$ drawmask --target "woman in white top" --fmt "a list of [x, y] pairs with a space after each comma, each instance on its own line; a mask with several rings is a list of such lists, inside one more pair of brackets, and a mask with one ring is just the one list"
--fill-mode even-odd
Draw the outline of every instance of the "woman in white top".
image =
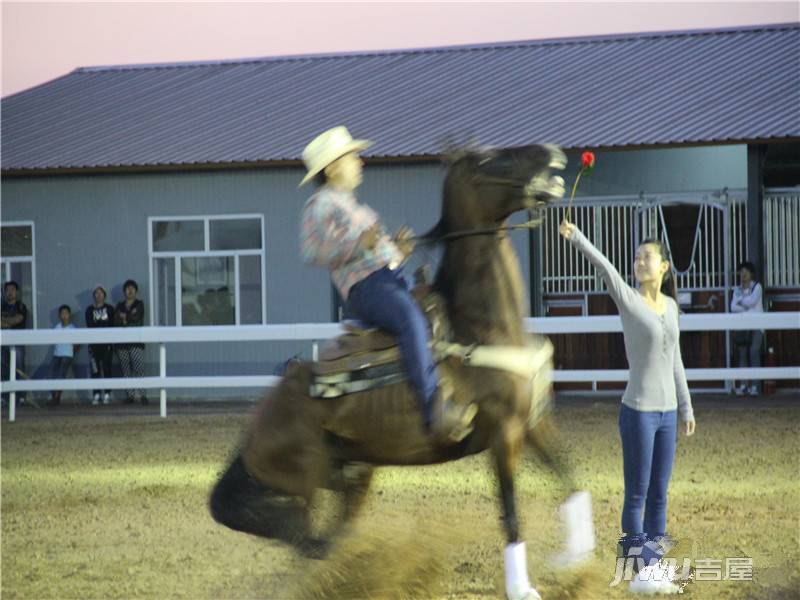
[[[742, 262], [739, 266], [740, 285], [734, 287], [730, 308], [732, 313], [763, 313], [763, 290], [761, 285], [755, 281], [756, 273], [755, 266], [750, 262]], [[741, 330], [735, 332], [734, 339], [739, 358], [737, 367], [761, 367], [761, 350], [763, 339], [763, 330]], [[760, 392], [758, 381], [742, 381], [740, 387], [735, 388], [735, 394], [740, 395], [749, 394], [757, 396]]]

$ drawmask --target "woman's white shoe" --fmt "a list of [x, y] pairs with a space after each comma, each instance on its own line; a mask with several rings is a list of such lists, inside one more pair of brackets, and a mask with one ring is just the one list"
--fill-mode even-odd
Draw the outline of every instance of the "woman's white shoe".
[[675, 594], [680, 593], [681, 589], [674, 581], [676, 574], [676, 566], [669, 564], [656, 563], [642, 568], [633, 579], [630, 584], [629, 590], [633, 593], [649, 595], [658, 594]]

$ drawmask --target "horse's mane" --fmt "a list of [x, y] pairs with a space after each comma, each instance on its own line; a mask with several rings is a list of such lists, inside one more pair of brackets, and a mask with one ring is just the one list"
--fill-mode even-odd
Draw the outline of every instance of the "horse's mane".
[[[442, 153], [442, 164], [448, 172], [443, 183], [441, 211], [440, 218], [432, 228], [420, 236], [420, 242], [425, 245], [442, 248], [442, 259], [437, 268], [432, 287], [443, 296], [448, 306], [452, 305], [453, 297], [452, 279], [453, 275], [447, 267], [445, 258], [448, 251], [448, 245], [446, 241], [442, 240], [443, 236], [453, 232], [457, 229], [451, 222], [451, 211], [456, 208], [452, 205], [456, 200], [450, 190], [452, 185], [451, 178], [458, 174], [454, 172], [459, 162], [480, 151], [477, 143], [471, 141], [465, 144], [449, 144], [444, 147]], [[460, 170], [466, 172], [465, 168]]]
[[[453, 306], [457, 273], [453, 272], [451, 261], [447, 259], [450, 251], [449, 244], [440, 238], [459, 229], [451, 220], [456, 211], [458, 199], [455, 190], [460, 186], [451, 178], [468, 176], [471, 172], [468, 163], [459, 164], [471, 157], [484, 158], [491, 155], [492, 149], [488, 147], [478, 145], [474, 140], [468, 143], [458, 145], [452, 144], [445, 149], [442, 154], [442, 162], [448, 172], [443, 184], [442, 197], [442, 205], [440, 218], [432, 228], [420, 236], [420, 242], [426, 245], [443, 247], [442, 259], [437, 269], [433, 284], [433, 288], [443, 296], [448, 306]], [[472, 257], [480, 263], [488, 259], [488, 255], [480, 255]], [[482, 265], [472, 263], [472, 268], [479, 272], [484, 272]]]
[[476, 138], [470, 137], [462, 142], [457, 142], [453, 136], [441, 140], [441, 165], [448, 170], [448, 176], [445, 180], [443, 187], [442, 202], [442, 213], [438, 222], [428, 231], [420, 236], [420, 240], [425, 244], [438, 245], [443, 243], [438, 239], [453, 231], [448, 219], [447, 209], [450, 199], [448, 195], [448, 180], [451, 174], [451, 169], [460, 161], [472, 155], [485, 153], [489, 148], [478, 143]]

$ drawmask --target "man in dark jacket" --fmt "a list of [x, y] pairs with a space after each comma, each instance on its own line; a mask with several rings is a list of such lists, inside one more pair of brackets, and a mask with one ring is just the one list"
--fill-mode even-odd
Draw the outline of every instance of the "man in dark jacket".
[[[27, 308], [23, 302], [18, 299], [19, 287], [15, 281], [9, 280], [4, 284], [3, 289], [4, 294], [2, 302], [2, 329], [25, 329], [27, 324]], [[10, 375], [10, 348], [5, 345], [2, 349], [2, 380], [8, 380]], [[25, 368], [24, 363], [24, 347], [16, 347], [17, 353], [16, 364], [16, 368], [20, 371], [24, 372]], [[7, 399], [7, 393], [2, 393], [3, 400]], [[24, 395], [20, 393], [19, 398], [23, 402]]]

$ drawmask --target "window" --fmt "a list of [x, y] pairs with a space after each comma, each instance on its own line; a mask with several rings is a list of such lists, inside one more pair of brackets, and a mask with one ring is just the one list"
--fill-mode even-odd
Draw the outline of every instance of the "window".
[[149, 220], [149, 244], [151, 271], [151, 321], [153, 325], [168, 326], [263, 324], [266, 319], [264, 273], [263, 217], [259, 215], [232, 215], [228, 216], [174, 217], [156, 217]]
[[27, 327], [36, 328], [36, 297], [34, 227], [33, 222], [8, 222], [2, 224], [0, 235], [0, 278], [4, 287], [5, 282], [12, 280], [16, 282], [20, 288], [18, 297], [26, 306], [28, 310], [28, 318]]

